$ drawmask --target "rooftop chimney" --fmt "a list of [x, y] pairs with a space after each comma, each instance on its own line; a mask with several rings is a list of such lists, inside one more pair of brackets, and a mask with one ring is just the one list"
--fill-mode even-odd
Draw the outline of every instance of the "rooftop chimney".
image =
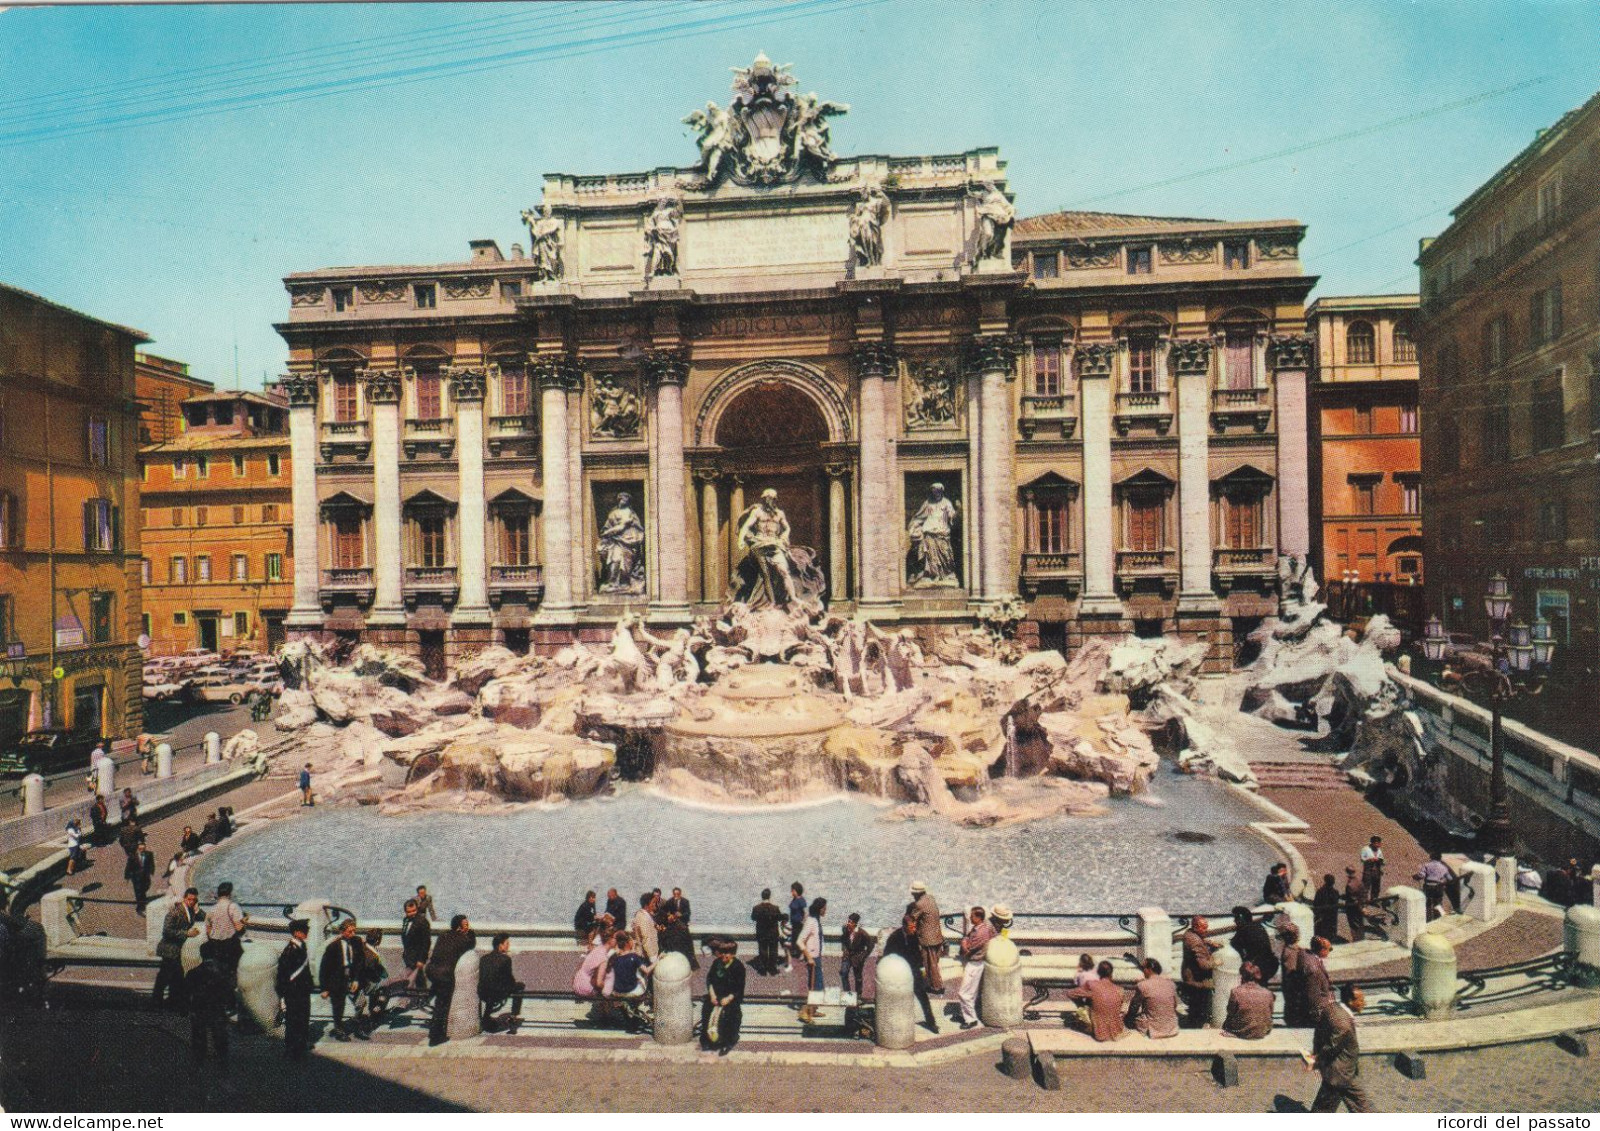
[[472, 262], [504, 262], [504, 257], [496, 241], [491, 239], [469, 240]]
[[511, 246], [511, 258], [514, 260], [521, 260], [525, 258], [525, 252], [523, 246], [519, 243], [513, 243]]

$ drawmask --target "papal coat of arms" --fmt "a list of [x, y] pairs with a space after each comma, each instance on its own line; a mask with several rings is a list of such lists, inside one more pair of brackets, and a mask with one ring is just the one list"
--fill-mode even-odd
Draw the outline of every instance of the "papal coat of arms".
[[829, 118], [849, 112], [847, 105], [819, 99], [815, 93], [796, 95], [787, 90], [797, 82], [790, 72], [791, 64], [775, 65], [762, 53], [748, 68], [734, 68], [733, 99], [725, 110], [712, 101], [683, 120], [697, 131], [703, 188], [711, 188], [725, 176], [742, 185], [771, 185], [796, 181], [807, 168], [821, 179], [826, 179], [836, 158], [830, 149]]

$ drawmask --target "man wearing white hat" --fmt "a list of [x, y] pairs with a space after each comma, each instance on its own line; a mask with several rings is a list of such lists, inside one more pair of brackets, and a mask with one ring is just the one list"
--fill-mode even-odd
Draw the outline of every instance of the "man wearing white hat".
[[[978, 1025], [977, 999], [984, 970], [987, 946], [999, 934], [996, 925], [987, 918], [981, 905], [970, 908], [968, 927], [959, 945], [960, 957], [964, 965], [959, 997], [963, 1030], [970, 1030]], [[995, 915], [1005, 912], [1004, 919], [1009, 920], [1009, 909], [1002, 905], [995, 905]]]
[[922, 952], [925, 977], [929, 993], [942, 996], [945, 990], [939, 963], [944, 953], [944, 939], [941, 912], [936, 902], [928, 892], [925, 884], [920, 881], [914, 881], [910, 888], [912, 899], [906, 911], [916, 919], [917, 940]]

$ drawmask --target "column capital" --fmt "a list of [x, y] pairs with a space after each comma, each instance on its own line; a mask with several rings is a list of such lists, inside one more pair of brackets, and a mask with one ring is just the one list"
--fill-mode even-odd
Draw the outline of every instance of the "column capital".
[[1118, 344], [1110, 342], [1104, 343], [1090, 343], [1079, 346], [1075, 351], [1075, 356], [1078, 362], [1077, 368], [1080, 379], [1110, 378], [1118, 352]]
[[315, 408], [318, 400], [319, 380], [315, 373], [292, 373], [281, 376], [280, 387], [284, 390], [291, 408]]
[[853, 359], [859, 379], [874, 378], [894, 380], [898, 373], [898, 356], [893, 347], [885, 342], [865, 342], [857, 345], [853, 353]]
[[1204, 375], [1209, 372], [1212, 347], [1211, 341], [1203, 339], [1185, 339], [1172, 342], [1170, 350], [1170, 358], [1175, 371], [1179, 376], [1192, 375]]
[[1273, 369], [1306, 369], [1310, 367], [1314, 346], [1313, 338], [1305, 335], [1281, 335], [1271, 337], [1269, 344], [1269, 357]]
[[444, 372], [450, 382], [452, 399], [458, 404], [483, 402], [485, 395], [487, 373], [483, 366], [448, 366]]
[[398, 404], [400, 397], [402, 371], [394, 369], [366, 369], [361, 371], [366, 385], [366, 395], [369, 404]]
[[980, 373], [1004, 370], [1010, 375], [1019, 351], [1019, 342], [1016, 336], [1008, 333], [982, 333], [973, 337], [966, 345], [966, 362], [969, 369]]
[[647, 382], [657, 388], [666, 385], [682, 386], [688, 378], [688, 359], [682, 350], [655, 349], [645, 351], [643, 358], [643, 368]]
[[848, 475], [850, 471], [850, 464], [842, 462], [834, 462], [823, 465], [825, 472], [830, 479], [843, 481]]
[[533, 355], [531, 359], [531, 370], [541, 389], [557, 389], [570, 392], [581, 389], [582, 375], [578, 366], [563, 356], [555, 355]]
[[693, 478], [703, 484], [716, 484], [722, 477], [722, 472], [720, 468], [713, 466], [701, 466], [693, 469], [692, 474]]

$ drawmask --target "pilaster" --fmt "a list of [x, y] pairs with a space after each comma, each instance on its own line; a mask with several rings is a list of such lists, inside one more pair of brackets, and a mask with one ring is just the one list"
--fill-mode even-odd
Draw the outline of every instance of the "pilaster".
[[969, 345], [968, 365], [978, 376], [982, 477], [978, 488], [982, 497], [980, 549], [982, 564], [980, 595], [986, 602], [1013, 596], [1018, 568], [1012, 547], [1015, 522], [1013, 498], [1015, 475], [1011, 423], [1013, 419], [1011, 391], [1017, 347], [1015, 337], [1005, 333], [989, 333], [977, 335]]
[[366, 397], [371, 415], [372, 455], [374, 478], [373, 549], [374, 603], [366, 618], [369, 628], [404, 627], [402, 531], [399, 472], [400, 454], [400, 430], [399, 407], [401, 380], [395, 369], [365, 370]]
[[1078, 608], [1081, 617], [1123, 617], [1123, 606], [1114, 589], [1114, 558], [1111, 453], [1112, 410], [1111, 378], [1118, 347], [1110, 343], [1089, 343], [1078, 349], [1081, 406], [1080, 415], [1083, 438], [1084, 592]]
[[317, 406], [320, 384], [316, 374], [287, 374], [280, 383], [289, 400], [292, 525], [294, 540], [294, 595], [292, 607], [285, 623], [289, 630], [305, 631], [321, 629], [323, 621], [320, 599], [320, 569], [318, 507], [316, 488], [317, 440]]
[[459, 484], [457, 561], [459, 597], [451, 618], [452, 626], [487, 625], [493, 621], [488, 602], [486, 526], [483, 451], [484, 405], [486, 374], [482, 366], [450, 367], [447, 373], [456, 410], [456, 448]]
[[569, 394], [576, 389], [579, 378], [577, 368], [561, 356], [534, 356], [531, 369], [541, 391], [541, 468], [543, 503], [541, 527], [545, 593], [533, 623], [537, 626], [566, 626], [575, 623], [573, 556], [571, 547], [575, 537], [572, 474], [569, 464], [575, 448], [571, 434]]
[[1178, 613], [1217, 614], [1221, 607], [1211, 587], [1212, 553], [1208, 445], [1212, 347], [1206, 340], [1179, 340], [1170, 347], [1170, 362], [1176, 376], [1179, 472], [1178, 484], [1180, 580]]
[[863, 519], [860, 525], [861, 545], [860, 609], [865, 615], [890, 616], [895, 610], [895, 549], [899, 522], [889, 521], [890, 503], [893, 497], [890, 486], [889, 430], [885, 413], [891, 402], [887, 388], [898, 374], [898, 360], [892, 347], [880, 341], [862, 342], [855, 351], [860, 412], [858, 505]]
[[655, 457], [652, 462], [655, 485], [656, 528], [660, 537], [653, 556], [652, 568], [657, 571], [657, 599], [648, 610], [651, 622], [687, 624], [692, 620], [688, 591], [687, 486], [683, 445], [682, 391], [689, 371], [685, 356], [677, 350], [652, 350], [645, 356], [645, 376], [655, 393], [655, 409], [650, 418], [655, 432]]
[[1275, 420], [1277, 443], [1276, 493], [1279, 507], [1278, 524], [1280, 554], [1307, 559], [1311, 545], [1309, 489], [1308, 412], [1308, 372], [1312, 355], [1312, 339], [1302, 335], [1273, 337], [1270, 347], [1270, 362], [1274, 370]]

